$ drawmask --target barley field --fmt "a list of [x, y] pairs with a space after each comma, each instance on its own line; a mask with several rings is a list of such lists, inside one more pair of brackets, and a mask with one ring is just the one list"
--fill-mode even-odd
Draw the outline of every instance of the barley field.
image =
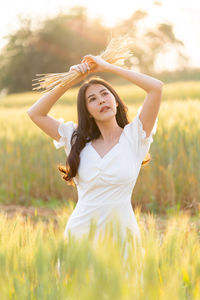
[[[0, 161], [1, 165], [0, 180], [0, 290], [1, 300], [51, 299], [88, 300], [100, 299], [139, 300], [200, 300], [200, 294], [200, 176], [200, 127], [199, 123], [200, 107], [199, 82], [178, 82], [165, 85], [159, 116], [157, 131], [150, 149], [151, 159], [150, 163], [142, 168], [132, 196], [132, 203], [140, 229], [142, 248], [137, 246], [131, 236], [127, 235], [128, 251], [127, 261], [124, 257], [125, 245], [121, 243], [120, 235], [113, 239], [112, 230], [107, 232], [106, 237], [94, 246], [92, 226], [89, 236], [78, 241], [73, 239], [65, 240], [63, 234], [68, 219], [76, 204], [77, 194], [75, 188], [66, 184], [57, 168], [58, 163], [65, 164], [65, 154], [63, 149], [56, 150], [53, 144], [53, 140], [40, 130], [29, 118], [26, 111], [42, 94], [31, 92], [0, 97]], [[49, 114], [58, 119], [62, 117], [66, 121], [71, 120], [76, 122], [76, 101], [77, 87], [64, 94], [54, 106]], [[114, 87], [129, 108], [128, 113], [130, 121], [136, 114], [138, 108], [143, 102], [146, 94], [132, 85]]]
[[72, 238], [68, 240], [63, 238], [63, 228], [72, 209], [72, 205], [70, 209], [66, 207], [58, 210], [56, 216], [57, 222], [55, 227], [55, 218], [49, 217], [48, 222], [37, 217], [37, 209], [33, 217], [26, 217], [19, 213], [13, 218], [9, 218], [4, 212], [0, 213], [1, 236], [0, 243], [0, 288], [1, 300], [15, 299], [20, 300], [24, 299], [73, 300], [113, 299], [126, 300], [157, 300], [161, 299], [186, 300], [200, 299], [200, 255], [199, 232], [195, 222], [191, 222], [190, 217], [182, 212], [168, 218], [162, 231], [158, 229], [156, 217], [148, 213], [145, 218], [141, 218], [139, 209], [135, 212], [141, 231], [142, 250], [130, 235], [127, 236], [128, 253], [125, 260], [124, 251], [124, 245], [120, 241], [120, 236], [113, 237], [112, 230], [107, 230], [105, 237], [94, 244], [92, 230], [88, 236], [78, 240]]
[[[150, 149], [151, 159], [150, 163], [142, 167], [132, 195], [133, 206], [141, 206], [143, 211], [149, 211], [162, 214], [169, 214], [183, 209], [195, 214], [199, 212], [200, 194], [200, 170], [199, 166], [200, 156], [200, 125], [199, 121], [200, 111], [200, 98], [199, 81], [193, 82], [177, 82], [164, 85], [162, 101], [158, 117], [158, 128]], [[57, 150], [53, 144], [53, 139], [48, 136], [31, 121], [26, 111], [43, 94], [31, 92], [17, 94], [13, 94], [0, 98], [0, 162], [1, 166], [0, 179], [0, 204], [17, 204], [27, 206], [32, 205], [38, 207], [43, 205], [54, 208], [64, 204], [70, 199], [76, 201], [77, 197], [76, 188], [67, 185], [57, 167], [60, 163], [65, 165], [66, 159], [65, 153], [63, 148]], [[77, 87], [66, 92], [48, 113], [57, 119], [61, 117], [66, 121], [72, 120], [77, 123], [76, 99]], [[130, 122], [136, 114], [138, 107], [143, 103], [146, 93], [132, 84], [125, 86], [114, 86], [128, 107], [128, 114]]]

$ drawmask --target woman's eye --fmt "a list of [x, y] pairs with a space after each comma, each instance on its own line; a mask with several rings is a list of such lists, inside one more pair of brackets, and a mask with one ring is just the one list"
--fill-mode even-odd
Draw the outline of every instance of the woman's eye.
[[[89, 102], [93, 101], [94, 100], [95, 100], [94, 96], [93, 98], [90, 98]], [[108, 95], [108, 92], [104, 92], [101, 94], [105, 95]]]

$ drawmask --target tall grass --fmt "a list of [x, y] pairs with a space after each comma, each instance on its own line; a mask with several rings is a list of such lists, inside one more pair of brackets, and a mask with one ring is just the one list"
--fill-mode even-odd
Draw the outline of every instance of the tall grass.
[[[199, 137], [200, 127], [199, 123], [200, 107], [198, 90], [199, 82], [183, 82], [185, 83], [167, 84], [164, 88], [163, 97], [159, 114], [158, 128], [150, 149], [152, 159], [148, 165], [142, 168], [133, 193], [133, 205], [141, 205], [143, 210], [150, 210], [154, 212], [163, 213], [185, 209], [189, 210], [194, 214], [199, 211], [200, 187], [200, 168], [198, 167], [200, 159], [200, 141]], [[0, 101], [0, 162], [1, 166], [0, 179], [0, 202], [5, 204], [14, 203], [25, 205], [50, 205], [54, 206], [65, 203], [70, 199], [77, 200], [77, 194], [76, 189], [66, 184], [57, 168], [58, 163], [65, 164], [66, 158], [64, 148], [56, 150], [53, 144], [53, 140], [43, 132], [31, 121], [26, 112], [29, 107], [39, 98], [39, 93], [26, 93], [9, 95]], [[67, 121], [71, 120], [77, 123], [76, 101], [77, 89], [70, 89], [55, 105], [49, 114], [57, 118], [63, 117]], [[129, 121], [135, 116], [139, 106], [143, 103], [145, 95], [140, 89], [132, 85], [126, 86], [117, 86], [116, 89], [129, 108]]]
[[[18, 300], [32, 299], [53, 300], [57, 299], [84, 300], [102, 299], [137, 300], [157, 300], [161, 299], [186, 300], [198, 300], [200, 296], [200, 248], [198, 230], [191, 221], [188, 215], [182, 213], [169, 218], [166, 224], [165, 229], [161, 234], [156, 225], [155, 217], [149, 214], [146, 218], [146, 223], [140, 226], [142, 246], [145, 252], [141, 251], [130, 234], [127, 241], [128, 249], [128, 257], [124, 260], [124, 252], [119, 239], [113, 239], [110, 231], [106, 231], [107, 235], [95, 245], [90, 235], [78, 240], [71, 235], [71, 239], [63, 239], [63, 232], [68, 213], [64, 210], [58, 214], [58, 224], [56, 228], [51, 218], [47, 224], [39, 220], [35, 222], [28, 217], [25, 221], [20, 214], [10, 220], [1, 212], [0, 217], [1, 236], [0, 241], [0, 290], [1, 300], [14, 299]], [[138, 209], [136, 213], [137, 220], [140, 216]]]

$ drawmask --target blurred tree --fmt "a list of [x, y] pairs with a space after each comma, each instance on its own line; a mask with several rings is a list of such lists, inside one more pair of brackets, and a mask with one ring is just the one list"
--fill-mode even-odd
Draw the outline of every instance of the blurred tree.
[[[133, 50], [134, 57], [126, 61], [127, 68], [133, 65], [138, 67], [141, 72], [153, 74], [155, 67], [155, 62], [157, 55], [165, 51], [167, 47], [175, 47], [178, 52], [185, 45], [174, 36], [172, 25], [166, 24], [160, 24], [154, 29], [147, 30], [143, 33], [140, 32], [142, 27], [140, 24], [144, 18], [148, 16], [147, 12], [140, 10], [136, 11], [131, 17], [119, 23], [114, 28], [107, 28], [102, 25], [101, 19], [88, 19], [86, 8], [80, 6], [69, 9], [67, 14], [60, 13], [55, 17], [46, 19], [42, 22], [38, 22], [37, 28], [32, 29], [32, 20], [26, 19], [20, 16], [21, 27], [15, 32], [6, 36], [8, 42], [2, 50], [0, 57], [0, 90], [7, 88], [9, 93], [27, 91], [32, 90], [32, 79], [36, 78], [35, 74], [66, 72], [71, 65], [79, 63], [84, 55], [89, 54], [97, 55], [101, 53], [106, 47], [111, 37], [126, 34], [128, 33], [135, 41], [135, 46]], [[180, 51], [179, 55], [180, 63], [187, 62], [187, 60]], [[105, 73], [105, 79], [111, 78], [112, 74]]]
[[32, 89], [32, 79], [36, 77], [35, 74], [46, 73], [66, 72], [71, 65], [79, 63], [83, 56], [90, 53], [96, 55], [105, 49], [108, 41], [109, 31], [97, 20], [88, 20], [85, 9], [81, 7], [77, 7], [70, 10], [68, 14], [60, 14], [53, 18], [48, 18], [41, 24], [38, 29], [31, 30], [32, 21], [27, 19], [21, 19], [21, 28], [15, 32], [7, 36], [8, 42], [2, 51], [0, 58], [0, 90], [6, 87], [9, 93], [26, 91]]
[[179, 60], [179, 64], [182, 69], [186, 67], [188, 63], [188, 59], [183, 52], [184, 44], [181, 40], [177, 39], [173, 31], [173, 26], [170, 24], [164, 24], [166, 23], [158, 24], [154, 29], [146, 29], [142, 34], [140, 29], [144, 27], [142, 25], [143, 20], [149, 15], [146, 11], [138, 10], [133, 13], [129, 19], [124, 20], [116, 26], [113, 30], [113, 34], [129, 34], [135, 41], [135, 46], [133, 50], [135, 56], [126, 62], [128, 66], [133, 65], [137, 65], [141, 72], [148, 73], [155, 73], [155, 64], [158, 54], [164, 54], [167, 50], [171, 49], [175, 49]]

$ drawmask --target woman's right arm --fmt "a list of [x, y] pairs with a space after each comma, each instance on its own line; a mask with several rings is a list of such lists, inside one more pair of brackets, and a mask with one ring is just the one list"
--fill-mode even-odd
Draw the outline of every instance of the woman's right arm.
[[[58, 141], [60, 138], [60, 136], [58, 132], [58, 128], [60, 124], [61, 123], [48, 114], [48, 113], [54, 104], [69, 88], [83, 80], [84, 78], [88, 76], [88, 72], [84, 71], [81, 75], [63, 87], [62, 86], [58, 86], [53, 89], [47, 93], [34, 103], [27, 111], [28, 114], [31, 120], [41, 129], [48, 135], [54, 139]], [[81, 66], [82, 70], [87, 68], [86, 64], [82, 64]], [[70, 68], [70, 70], [75, 69], [78, 71], [74, 66]]]

